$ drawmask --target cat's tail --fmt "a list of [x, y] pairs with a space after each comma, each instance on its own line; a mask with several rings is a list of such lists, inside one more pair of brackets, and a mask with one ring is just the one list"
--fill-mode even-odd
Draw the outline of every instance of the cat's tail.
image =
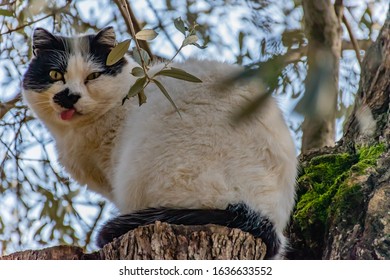
[[269, 259], [279, 255], [282, 248], [282, 241], [277, 234], [271, 221], [267, 218], [252, 210], [244, 204], [229, 205], [226, 210], [214, 209], [179, 209], [157, 208], [151, 208], [133, 213], [119, 216], [110, 220], [103, 226], [98, 234], [97, 241], [97, 245], [101, 247], [118, 237], [139, 226], [146, 225], [159, 221], [179, 225], [200, 225], [213, 224], [225, 226], [232, 228], [238, 228], [255, 236], [261, 238], [267, 247], [266, 259]]

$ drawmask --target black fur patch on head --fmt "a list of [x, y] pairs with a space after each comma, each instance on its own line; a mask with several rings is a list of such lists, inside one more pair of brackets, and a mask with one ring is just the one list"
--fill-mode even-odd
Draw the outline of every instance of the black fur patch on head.
[[66, 71], [68, 59], [70, 53], [69, 42], [65, 37], [55, 36], [46, 30], [38, 27], [34, 32], [33, 39], [33, 48], [35, 56], [31, 61], [26, 73], [25, 74], [23, 80], [23, 89], [30, 89], [41, 92], [50, 87], [53, 82], [49, 75], [50, 70], [56, 70], [62, 73]]
[[[66, 73], [68, 64], [69, 56], [78, 51], [85, 57], [85, 61], [89, 59], [100, 65], [103, 70], [102, 74], [115, 76], [120, 73], [127, 62], [124, 57], [115, 64], [111, 66], [106, 65], [107, 56], [115, 45], [115, 34], [112, 28], [108, 27], [96, 34], [79, 37], [65, 37], [51, 34], [50, 32], [42, 28], [38, 28], [34, 31], [33, 38], [33, 42], [34, 58], [32, 59], [23, 79], [23, 88], [33, 90], [38, 92], [42, 92], [49, 88], [54, 82], [49, 75], [50, 70], [56, 70], [62, 73]], [[80, 49], [73, 49], [74, 43], [78, 39]]]
[[119, 216], [107, 222], [102, 228], [98, 234], [97, 241], [97, 246], [102, 247], [114, 239], [140, 226], [150, 224], [156, 221], [166, 222], [171, 224], [184, 225], [201, 225], [214, 224], [233, 228], [237, 228], [250, 233], [254, 236], [260, 238], [266, 244], [267, 248], [266, 258], [272, 258], [279, 252], [281, 244], [273, 225], [269, 219], [254, 211], [244, 204], [235, 204], [229, 206], [226, 210], [212, 209], [180, 209], [152, 208], [129, 214]]
[[33, 47], [34, 55], [38, 55], [40, 51], [51, 50], [59, 50], [63, 51], [67, 50], [66, 41], [64, 37], [54, 35], [45, 29], [41, 28], [37, 28], [34, 30], [33, 37]]
[[91, 59], [95, 62], [103, 66], [104, 68], [103, 74], [115, 76], [121, 72], [123, 67], [127, 62], [125, 58], [120, 59], [118, 62], [111, 66], [107, 66], [106, 63], [108, 55], [112, 49], [116, 44], [116, 39], [114, 31], [112, 27], [108, 27], [103, 29], [95, 35], [90, 35], [87, 37], [89, 41], [89, 45], [90, 47], [89, 51], [91, 55]]

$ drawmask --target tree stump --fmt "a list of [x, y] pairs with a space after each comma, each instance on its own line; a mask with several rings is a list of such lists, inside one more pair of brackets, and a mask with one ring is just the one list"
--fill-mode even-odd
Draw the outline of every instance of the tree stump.
[[58, 246], [40, 250], [29, 250], [8, 255], [0, 258], [0, 260], [79, 260], [86, 259], [109, 260], [225, 260], [263, 260], [266, 253], [266, 247], [262, 240], [238, 229], [233, 229], [225, 227], [213, 225], [199, 226], [191, 226], [171, 225], [166, 223], [156, 222], [147, 226], [140, 227], [129, 232], [105, 246], [99, 251], [91, 253], [84, 253], [81, 248], [73, 246]]

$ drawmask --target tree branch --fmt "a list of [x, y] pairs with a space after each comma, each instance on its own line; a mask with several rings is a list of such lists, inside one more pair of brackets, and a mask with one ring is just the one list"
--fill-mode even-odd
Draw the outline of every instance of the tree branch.
[[14, 109], [15, 105], [19, 100], [20, 102], [21, 95], [19, 92], [15, 97], [8, 101], [3, 103], [0, 102], [0, 119], [2, 119], [6, 113], [7, 114], [13, 107]]
[[360, 52], [359, 45], [354, 35], [351, 27], [346, 17], [345, 18], [345, 14], [343, 14], [342, 20], [347, 29], [349, 36], [353, 46], [353, 48], [355, 51], [356, 56], [358, 61], [360, 65], [361, 68], [362, 66], [362, 64]]
[[157, 222], [150, 225], [137, 228], [127, 233], [105, 246], [99, 251], [88, 254], [84, 253], [81, 248], [72, 246], [60, 246], [49, 248], [43, 250], [18, 252], [4, 257], [0, 257], [0, 260], [18, 260], [68, 259], [79, 259], [122, 260], [124, 259], [131, 260], [163, 259], [190, 260], [231, 260], [235, 259], [246, 260], [259, 260], [264, 259], [266, 252], [266, 247], [262, 240], [238, 229], [233, 229], [225, 227], [212, 225], [200, 226], [192, 226], [172, 225], [165, 223]]
[[[162, 31], [165, 35], [168, 41], [172, 46], [174, 49], [176, 53], [180, 50], [179, 49], [173, 41], [171, 37], [169, 35], [167, 31], [164, 26], [163, 27], [162, 21], [157, 11], [152, 4], [150, 0], [147, 0], [148, 5], [151, 10], [152, 10], [154, 14], [157, 19], [158, 23], [158, 26]], [[178, 54], [183, 58], [184, 58], [183, 54], [181, 53]]]
[[134, 39], [139, 45], [141, 48], [148, 52], [149, 56], [153, 59], [153, 54], [147, 42], [148, 41], [141, 41], [136, 39], [134, 35], [135, 34], [141, 30], [141, 28], [133, 12], [129, 3], [125, 0], [127, 7], [127, 10], [123, 5], [121, 0], [114, 0], [114, 1], [118, 8], [121, 14], [125, 21], [125, 23], [127, 27], [128, 33], [132, 35]]
[[68, 6], [70, 5], [71, 1], [69, 0], [67, 0], [65, 5], [62, 7], [58, 9], [53, 9], [50, 14], [48, 14], [40, 18], [19, 26], [13, 29], [9, 29], [9, 30], [0, 34], [0, 36], [7, 35], [5, 34], [10, 34], [16, 31], [23, 29], [28, 26], [30, 26], [34, 24], [47, 18], [52, 17], [59, 13], [65, 12]]

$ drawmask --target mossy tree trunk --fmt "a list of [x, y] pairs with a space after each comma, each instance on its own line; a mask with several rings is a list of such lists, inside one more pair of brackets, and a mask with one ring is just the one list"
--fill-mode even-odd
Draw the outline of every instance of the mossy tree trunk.
[[390, 132], [389, 104], [390, 98], [390, 20], [389, 13], [387, 19], [375, 43], [367, 50], [363, 63], [360, 84], [353, 111], [346, 124], [344, 136], [335, 147], [318, 149], [301, 155], [301, 170], [298, 181], [298, 201], [289, 230], [292, 250], [288, 258], [293, 259], [390, 259], [390, 152], [389, 148]]

